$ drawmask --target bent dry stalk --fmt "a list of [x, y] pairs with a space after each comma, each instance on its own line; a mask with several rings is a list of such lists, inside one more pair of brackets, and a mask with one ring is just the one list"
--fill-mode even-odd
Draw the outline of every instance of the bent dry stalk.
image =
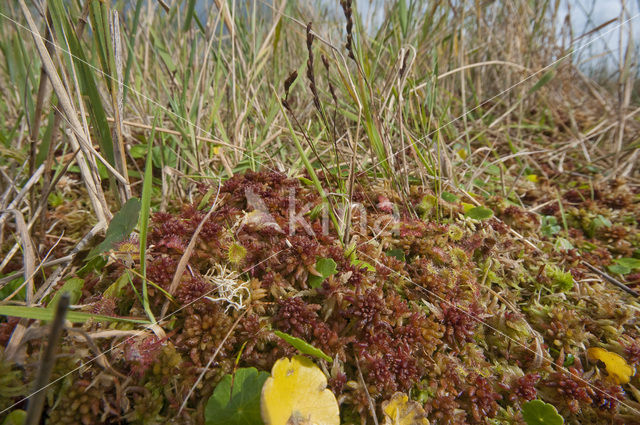
[[53, 368], [55, 363], [55, 356], [56, 348], [64, 327], [64, 321], [70, 301], [70, 297], [68, 293], [64, 293], [57, 304], [54, 319], [51, 325], [51, 330], [48, 343], [46, 349], [42, 358], [37, 378], [34, 385], [34, 391], [29, 399], [28, 404], [27, 415], [25, 421], [25, 425], [34, 425], [38, 424], [43, 410], [46, 393], [44, 390], [47, 386]]

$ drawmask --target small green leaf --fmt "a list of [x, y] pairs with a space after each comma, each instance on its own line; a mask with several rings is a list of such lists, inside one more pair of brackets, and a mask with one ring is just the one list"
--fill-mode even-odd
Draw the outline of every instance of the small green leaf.
[[80, 298], [82, 294], [82, 289], [84, 285], [84, 279], [75, 277], [66, 281], [61, 288], [57, 290], [50, 302], [47, 305], [47, 307], [51, 307], [56, 306], [59, 300], [64, 293], [69, 293], [70, 297], [70, 304], [76, 304]]
[[202, 199], [199, 203], [197, 208], [198, 210], [202, 210], [207, 206], [209, 206], [210, 200], [211, 197], [217, 192], [217, 188], [215, 187], [211, 187], [205, 194]]
[[639, 269], [640, 267], [640, 259], [632, 258], [621, 258], [619, 259], [615, 259], [614, 262], [619, 265], [627, 268], [632, 270], [635, 269]]
[[146, 145], [142, 144], [138, 144], [131, 146], [129, 149], [129, 153], [133, 158], [137, 159], [144, 158], [146, 155], [148, 148]]
[[405, 254], [403, 250], [398, 248], [394, 249], [393, 249], [386, 252], [386, 255], [393, 257], [399, 260], [400, 261], [405, 262], [406, 260]]
[[356, 258], [351, 259], [351, 265], [355, 266], [359, 268], [363, 268], [367, 270], [367, 271], [371, 271], [375, 272], [376, 270], [374, 266], [367, 262]]
[[607, 267], [610, 273], [625, 275], [631, 273], [631, 269], [621, 264], [614, 264]]
[[337, 271], [337, 265], [335, 261], [330, 258], [320, 258], [316, 264], [316, 268], [323, 276], [328, 277], [336, 273]]
[[125, 273], [124, 273], [104, 291], [103, 296], [107, 298], [116, 298], [120, 296], [122, 290], [129, 282], [129, 276]]
[[175, 72], [177, 68], [175, 64], [172, 59], [171, 55], [165, 47], [159, 44], [156, 44], [156, 51], [159, 55], [171, 73]]
[[560, 237], [558, 237], [555, 242], [554, 247], [557, 251], [567, 251], [574, 248], [573, 244], [568, 240], [564, 238]]
[[23, 410], [17, 409], [19, 410], [15, 410], [8, 414], [8, 415], [4, 420], [2, 424], [3, 425], [23, 425], [25, 422], [26, 416], [26, 412]]
[[610, 228], [612, 225], [611, 221], [607, 218], [599, 214], [589, 223], [589, 224], [586, 230], [587, 235], [590, 237], [594, 237], [596, 230], [601, 229], [599, 228], [605, 227]]
[[323, 359], [329, 362], [333, 362], [332, 361], [331, 357], [326, 354], [321, 350], [315, 347], [301, 339], [292, 336], [283, 332], [275, 330], [274, 332], [277, 336], [281, 338], [298, 350], [304, 354], [306, 354]]
[[527, 425], [561, 425], [564, 423], [564, 419], [559, 415], [556, 409], [553, 405], [544, 402], [540, 400], [534, 400], [526, 402], [522, 406], [522, 416]]
[[356, 258], [356, 250], [357, 246], [355, 242], [353, 240], [347, 248], [346, 246], [345, 253], [345, 258], [352, 260]]
[[486, 171], [487, 173], [495, 176], [499, 176], [500, 174], [500, 167], [494, 164], [493, 165], [489, 165], [486, 169]]
[[458, 201], [459, 198], [455, 195], [451, 193], [445, 191], [440, 194], [442, 199], [450, 203], [454, 203]]
[[321, 258], [316, 261], [315, 269], [322, 275], [320, 276], [310, 275], [308, 279], [308, 283], [311, 288], [317, 288], [323, 283], [325, 279], [337, 272], [337, 265], [333, 259], [329, 258]]
[[469, 209], [465, 214], [465, 216], [476, 220], [484, 220], [492, 217], [493, 215], [493, 211], [487, 208], [479, 206]]
[[[4, 299], [10, 295], [21, 286], [24, 282], [24, 278], [21, 273], [2, 287], [0, 287], [0, 301], [4, 300]], [[24, 285], [23, 288], [15, 295], [13, 299], [19, 301], [25, 300], [26, 288]]]
[[86, 263], [83, 267], [79, 269], [76, 273], [79, 277], [86, 277], [90, 273], [94, 271], [98, 272], [99, 275], [102, 270], [102, 268], [106, 265], [108, 261], [101, 256], [97, 256]]
[[262, 388], [270, 374], [252, 367], [237, 369], [234, 375], [229, 374], [225, 375], [216, 387], [205, 408], [205, 425], [243, 425], [262, 424], [260, 400]]
[[[0, 315], [47, 321], [52, 321], [55, 311], [51, 308], [21, 306], [9, 305], [0, 305]], [[149, 321], [142, 319], [106, 316], [93, 314], [84, 312], [70, 311], [66, 314], [66, 319], [74, 323], [83, 323], [91, 319], [100, 322], [123, 322], [149, 324]]]
[[543, 216], [541, 225], [540, 230], [541, 233], [546, 236], [549, 237], [554, 235], [561, 231], [562, 227], [558, 225], [557, 220], [554, 216]]
[[596, 228], [597, 227], [605, 227], [609, 228], [612, 226], [612, 222], [607, 218], [599, 214], [594, 218], [593, 223], [595, 223]]
[[318, 204], [310, 211], [307, 214], [310, 220], [314, 220], [319, 217], [322, 212], [324, 208], [324, 205], [320, 204]]
[[137, 224], [141, 206], [139, 198], [130, 198], [122, 207], [120, 211], [114, 215], [108, 227], [104, 241], [94, 248], [91, 251], [87, 257], [89, 260], [102, 253], [113, 248], [113, 245], [126, 239], [134, 229]]
[[565, 367], [569, 367], [573, 365], [575, 361], [575, 358], [573, 354], [569, 353], [565, 358], [563, 365]]

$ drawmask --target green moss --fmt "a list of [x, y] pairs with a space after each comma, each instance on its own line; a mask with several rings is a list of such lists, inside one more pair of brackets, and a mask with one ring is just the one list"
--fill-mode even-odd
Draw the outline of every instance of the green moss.
[[13, 398], [22, 396], [26, 394], [27, 388], [22, 381], [22, 372], [12, 363], [7, 362], [4, 358], [4, 348], [0, 346], [0, 412], [13, 404]]
[[452, 241], [456, 242], [461, 240], [464, 236], [464, 231], [460, 227], [455, 225], [450, 225], [448, 231], [448, 235], [451, 241]]
[[564, 292], [568, 292], [573, 288], [574, 282], [573, 277], [570, 272], [567, 272], [556, 266], [550, 265], [546, 267], [546, 274], [548, 278], [552, 280], [552, 287], [557, 290]]

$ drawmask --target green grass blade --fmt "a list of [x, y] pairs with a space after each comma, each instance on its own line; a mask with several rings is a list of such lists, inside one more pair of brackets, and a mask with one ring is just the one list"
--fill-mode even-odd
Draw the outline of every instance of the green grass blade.
[[[26, 306], [0, 305], [0, 315], [47, 321], [52, 321], [55, 311], [53, 308], [31, 307]], [[74, 323], [83, 323], [91, 320], [102, 322], [125, 322], [132, 323], [149, 324], [150, 322], [146, 320], [137, 318], [115, 317], [94, 314], [76, 311], [68, 311], [66, 319]]]
[[149, 220], [151, 205], [151, 196], [153, 183], [152, 178], [153, 165], [152, 154], [153, 142], [155, 135], [155, 131], [158, 119], [158, 114], [154, 119], [151, 134], [148, 140], [148, 145], [141, 200], [141, 208], [139, 220], [139, 226], [140, 236], [139, 240], [140, 262], [142, 278], [142, 296], [144, 309], [151, 321], [155, 323], [155, 318], [149, 306], [148, 293], [148, 283], [146, 277], [146, 253], [148, 229]]
[[322, 199], [323, 203], [327, 206], [331, 220], [338, 235], [340, 241], [343, 243], [342, 232], [334, 213], [332, 209], [325, 191], [313, 167], [304, 151], [301, 144], [296, 135], [288, 116], [281, 103], [278, 102], [282, 113], [286, 121], [292, 138], [306, 169], [309, 174], [318, 193]]
[[92, 125], [97, 133], [97, 138], [102, 152], [105, 158], [111, 165], [115, 165], [112, 138], [106, 115], [96, 82], [95, 71], [85, 53], [75, 31], [70, 25], [71, 17], [66, 14], [61, 0], [50, 0], [49, 9], [57, 36], [57, 42], [61, 43], [66, 39], [69, 44], [61, 46], [72, 55], [65, 55], [68, 66], [75, 65], [82, 92], [87, 98], [86, 104]]
[[183, 26], [183, 32], [187, 32], [190, 28], [191, 26], [191, 22], [194, 16], [194, 12], [195, 8], [196, 0], [189, 0], [187, 7], [186, 15], [185, 18]]
[[139, 24], [139, 19], [142, 6], [144, 0], [137, 0], [136, 3], [133, 20], [130, 31], [125, 37], [125, 41], [127, 45], [128, 51], [127, 59], [123, 76], [123, 104], [126, 104], [126, 99], [129, 87], [130, 73], [133, 62], [135, 56], [135, 52], [133, 48]]

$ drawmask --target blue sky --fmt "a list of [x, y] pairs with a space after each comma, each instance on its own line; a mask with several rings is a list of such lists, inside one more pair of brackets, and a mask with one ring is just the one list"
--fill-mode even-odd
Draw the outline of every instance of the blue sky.
[[[602, 55], [602, 59], [606, 60], [609, 66], [617, 67], [620, 35], [622, 34], [623, 45], [625, 49], [629, 39], [628, 33], [630, 27], [632, 31], [632, 38], [636, 52], [640, 46], [640, 0], [626, 0], [627, 17], [634, 19], [620, 27], [619, 19], [597, 32], [581, 40], [576, 44], [579, 46], [592, 41], [594, 42], [580, 51], [577, 56], [577, 61], [583, 61], [595, 56]], [[585, 33], [614, 18], [619, 18], [622, 5], [622, 0], [563, 0], [560, 19], [564, 19], [569, 12], [575, 37]]]

